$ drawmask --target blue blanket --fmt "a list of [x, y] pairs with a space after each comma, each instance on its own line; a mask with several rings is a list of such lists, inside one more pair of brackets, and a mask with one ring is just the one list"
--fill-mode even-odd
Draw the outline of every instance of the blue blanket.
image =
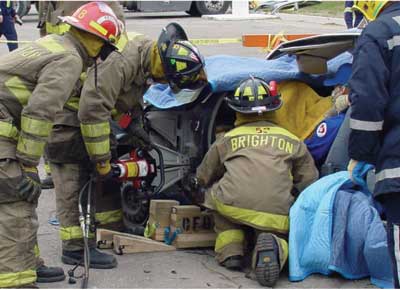
[[379, 287], [386, 288], [393, 287], [392, 274], [387, 247], [386, 233], [378, 213], [373, 206], [369, 197], [363, 193], [351, 191], [352, 184], [349, 178], [348, 172], [339, 172], [320, 179], [302, 192], [290, 211], [289, 258], [289, 280], [294, 281], [300, 281], [314, 273], [329, 275], [334, 271], [349, 279], [357, 279], [370, 276], [371, 282]]
[[[268, 82], [274, 80], [278, 82], [286, 80], [301, 80], [313, 86], [323, 86], [323, 81], [334, 74], [343, 63], [352, 63], [352, 57], [350, 53], [343, 53], [328, 62], [328, 73], [323, 76], [306, 74], [299, 71], [295, 57], [284, 56], [274, 60], [266, 60], [259, 58], [233, 56], [223, 55], [213, 56], [206, 58], [206, 70], [209, 84], [213, 92], [233, 91], [243, 79], [247, 78], [251, 75], [262, 78]], [[180, 106], [189, 103], [193, 100], [189, 91], [185, 91], [175, 96], [167, 85], [157, 84], [149, 88], [143, 97], [145, 101], [159, 108], [163, 109]]]

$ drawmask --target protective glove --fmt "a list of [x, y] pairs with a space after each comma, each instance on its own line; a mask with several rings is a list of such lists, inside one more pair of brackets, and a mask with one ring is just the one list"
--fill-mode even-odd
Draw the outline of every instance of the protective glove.
[[18, 14], [16, 14], [14, 18], [14, 22], [21, 26], [23, 25], [23, 21], [22, 20]]
[[365, 177], [368, 171], [372, 169], [373, 167], [372, 165], [363, 161], [359, 161], [352, 159], [349, 162], [348, 166], [347, 170], [348, 169], [350, 177], [353, 182], [354, 183], [363, 187], [367, 187]]
[[20, 182], [17, 188], [17, 192], [20, 198], [27, 201], [31, 203], [37, 203], [41, 193], [41, 185], [39, 175], [36, 167], [27, 166], [25, 165], [21, 165], [22, 173], [22, 177]]
[[98, 177], [102, 180], [106, 180], [112, 178], [112, 174], [111, 165], [109, 160], [105, 161], [96, 163], [96, 169]]
[[193, 202], [195, 204], [200, 204], [204, 203], [206, 190], [199, 179], [197, 178], [195, 174], [191, 174], [187, 177], [186, 182], [187, 188], [190, 193], [190, 198]]

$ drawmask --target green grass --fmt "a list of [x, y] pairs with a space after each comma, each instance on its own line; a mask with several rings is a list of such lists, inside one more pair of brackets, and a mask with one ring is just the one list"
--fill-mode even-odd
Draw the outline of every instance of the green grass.
[[300, 7], [300, 9], [296, 11], [293, 8], [289, 9], [281, 10], [282, 13], [302, 14], [311, 15], [325, 16], [336, 17], [340, 18], [343, 17], [344, 5], [344, 1], [325, 1], [318, 4], [312, 5], [310, 6], [306, 6]]

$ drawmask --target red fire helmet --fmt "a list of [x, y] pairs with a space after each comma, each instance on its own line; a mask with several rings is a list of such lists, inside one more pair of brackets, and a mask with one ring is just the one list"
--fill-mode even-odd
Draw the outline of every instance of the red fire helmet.
[[102, 2], [91, 2], [81, 6], [75, 11], [72, 16], [59, 17], [62, 21], [78, 29], [92, 34], [99, 37], [108, 43], [115, 44], [121, 32], [119, 23], [118, 19], [110, 7], [106, 3]]

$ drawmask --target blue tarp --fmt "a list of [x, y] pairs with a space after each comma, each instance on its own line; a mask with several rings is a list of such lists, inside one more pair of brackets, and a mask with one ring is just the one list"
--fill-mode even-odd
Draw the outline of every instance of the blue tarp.
[[289, 257], [289, 281], [300, 281], [314, 273], [329, 275], [334, 271], [349, 279], [357, 279], [370, 276], [372, 283], [381, 288], [393, 288], [392, 273], [387, 246], [386, 233], [382, 222], [369, 197], [364, 193], [351, 191], [352, 184], [349, 178], [348, 172], [344, 171], [327, 176], [319, 180], [304, 190], [290, 210]]
[[[295, 57], [283, 56], [274, 60], [267, 60], [259, 58], [222, 55], [213, 56], [206, 58], [206, 70], [209, 84], [213, 92], [233, 91], [243, 79], [247, 78], [251, 75], [262, 78], [268, 82], [272, 80], [278, 81], [291, 80], [300, 80], [315, 86], [323, 86], [323, 82], [325, 78], [335, 73], [342, 64], [352, 62], [352, 55], [346, 52], [329, 61], [328, 64], [328, 73], [323, 76], [305, 74], [299, 71]], [[159, 108], [164, 109], [178, 106], [186, 104], [192, 101], [191, 94], [186, 91], [176, 97], [167, 85], [156, 84], [149, 88], [144, 97], [145, 101]]]

